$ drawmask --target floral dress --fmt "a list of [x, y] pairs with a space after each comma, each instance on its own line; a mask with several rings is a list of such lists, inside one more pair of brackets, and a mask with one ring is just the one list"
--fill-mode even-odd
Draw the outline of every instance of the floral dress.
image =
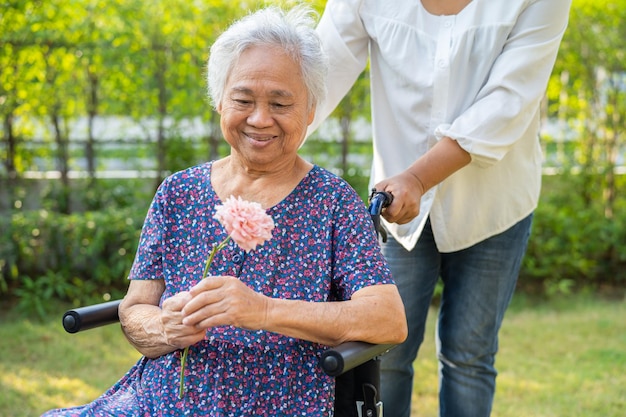
[[[320, 356], [327, 346], [262, 330], [254, 331], [227, 326], [208, 329], [205, 340], [191, 346], [187, 360], [184, 397], [179, 400], [178, 395], [181, 350], [153, 359], [141, 358], [124, 377], [100, 397], [88, 405], [47, 412], [44, 416], [261, 416], [333, 416], [334, 378], [325, 375], [318, 365]], [[391, 275], [379, 249], [370, 217], [362, 200], [346, 182], [316, 165], [282, 202], [267, 210], [276, 225], [271, 239], [247, 254], [232, 242], [216, 254], [209, 275], [235, 275], [253, 289], [270, 297], [321, 302], [349, 299], [355, 291], [367, 286], [392, 283]], [[130, 279], [164, 279], [166, 287], [161, 301], [191, 287], [201, 279], [206, 258], [212, 246], [226, 237], [223, 227], [213, 218], [214, 207], [221, 203], [211, 186], [211, 162], [176, 173], [167, 178], [157, 190], [144, 224]]]

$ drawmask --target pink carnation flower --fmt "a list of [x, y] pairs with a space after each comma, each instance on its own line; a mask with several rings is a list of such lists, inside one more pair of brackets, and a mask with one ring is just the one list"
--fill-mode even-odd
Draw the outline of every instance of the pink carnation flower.
[[247, 252], [255, 249], [257, 245], [261, 245], [272, 237], [272, 231], [274, 227], [273, 219], [268, 215], [259, 203], [246, 201], [238, 197], [230, 196], [223, 204], [216, 207], [216, 212], [214, 216], [225, 228], [227, 232], [237, 245]]
[[[235, 241], [237, 245], [247, 252], [256, 249], [257, 245], [261, 245], [272, 237], [272, 231], [274, 227], [273, 219], [268, 215], [259, 203], [245, 201], [240, 197], [236, 198], [231, 196], [221, 205], [216, 206], [216, 212], [214, 216], [224, 227], [229, 235], [222, 242], [214, 245], [206, 261], [203, 276], [203, 280], [207, 275], [211, 264], [216, 253], [227, 245], [228, 241], [231, 239]], [[181, 356], [181, 364], [179, 388], [179, 398], [183, 398], [185, 390], [184, 382], [185, 380], [185, 370], [189, 347], [185, 347]]]

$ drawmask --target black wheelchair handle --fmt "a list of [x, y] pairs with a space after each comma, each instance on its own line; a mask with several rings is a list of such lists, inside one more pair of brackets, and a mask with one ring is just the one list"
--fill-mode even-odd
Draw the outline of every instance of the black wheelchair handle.
[[62, 321], [64, 329], [69, 333], [76, 333], [80, 331], [86, 330], [114, 323], [119, 321], [118, 309], [121, 299], [103, 303], [82, 307], [66, 311], [63, 316]]
[[353, 341], [355, 342], [345, 342], [337, 346], [324, 351], [320, 359], [320, 366], [328, 376], [337, 376], [358, 366], [372, 359], [382, 355], [393, 348], [395, 344], [372, 344], [365, 342]]

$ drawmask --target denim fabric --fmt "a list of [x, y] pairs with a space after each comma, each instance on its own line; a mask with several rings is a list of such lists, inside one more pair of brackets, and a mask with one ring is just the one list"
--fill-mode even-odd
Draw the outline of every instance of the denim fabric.
[[461, 251], [450, 253], [438, 253], [428, 221], [415, 249], [409, 252], [391, 238], [383, 246], [383, 253], [388, 260], [405, 305], [409, 327], [409, 335], [404, 343], [383, 356], [381, 367], [381, 393], [386, 416], [395, 417], [410, 417], [413, 374], [413, 363], [424, 337], [425, 323], [434, 289], [439, 278], [444, 282], [438, 318], [436, 339], [440, 381], [439, 396], [441, 417], [485, 417], [490, 415], [495, 388], [496, 372], [494, 365], [498, 344], [498, 332], [515, 288], [521, 263], [528, 241], [532, 220], [532, 214], [506, 231]]

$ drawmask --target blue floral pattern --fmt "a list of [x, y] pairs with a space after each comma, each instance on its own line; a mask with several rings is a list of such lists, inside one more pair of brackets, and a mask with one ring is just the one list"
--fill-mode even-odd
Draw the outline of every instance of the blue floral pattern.
[[[318, 365], [319, 358], [326, 346], [266, 331], [253, 331], [225, 326], [208, 330], [206, 339], [191, 347], [187, 361], [184, 399], [177, 398], [181, 350], [155, 359], [141, 358], [122, 379], [100, 397], [88, 405], [51, 411], [43, 416], [214, 416], [332, 416], [334, 399], [334, 379], [325, 375]], [[271, 239], [247, 254], [232, 242], [214, 258], [209, 275], [230, 275], [238, 277], [253, 289], [269, 296], [318, 302], [345, 300], [362, 287], [393, 282], [378, 245], [369, 215], [362, 200], [344, 180], [315, 165], [296, 188], [281, 202], [268, 210], [276, 225]], [[213, 217], [215, 206], [221, 203], [211, 186], [211, 162], [176, 173], [167, 178], [157, 190], [145, 221], [130, 279], [164, 279], [166, 286], [162, 300], [190, 287], [201, 279], [205, 261], [212, 245], [226, 237], [223, 228]]]

